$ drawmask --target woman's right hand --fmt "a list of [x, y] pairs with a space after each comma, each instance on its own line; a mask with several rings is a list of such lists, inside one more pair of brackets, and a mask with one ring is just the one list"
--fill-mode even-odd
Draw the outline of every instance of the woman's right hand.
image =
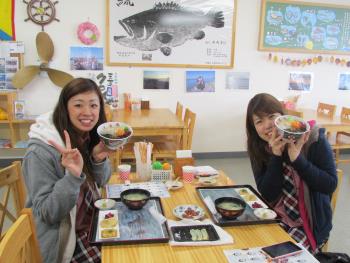
[[281, 156], [284, 150], [286, 143], [286, 142], [287, 141], [283, 140], [283, 136], [280, 134], [278, 132], [276, 128], [273, 128], [272, 133], [272, 134], [268, 143], [271, 148], [272, 153], [277, 156]]
[[83, 160], [82, 156], [78, 149], [71, 149], [71, 143], [70, 138], [68, 133], [65, 129], [64, 131], [66, 148], [63, 147], [55, 142], [51, 140], [47, 141], [56, 148], [61, 154], [61, 162], [63, 166], [64, 167], [73, 175], [77, 177], [81, 175], [84, 163]]

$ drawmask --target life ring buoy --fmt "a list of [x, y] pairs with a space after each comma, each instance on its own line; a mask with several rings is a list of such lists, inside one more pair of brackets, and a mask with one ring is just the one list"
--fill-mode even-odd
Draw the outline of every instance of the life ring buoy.
[[94, 44], [98, 39], [100, 35], [100, 33], [96, 25], [90, 22], [84, 22], [79, 25], [77, 30], [77, 34], [80, 41], [85, 44], [88, 45]]

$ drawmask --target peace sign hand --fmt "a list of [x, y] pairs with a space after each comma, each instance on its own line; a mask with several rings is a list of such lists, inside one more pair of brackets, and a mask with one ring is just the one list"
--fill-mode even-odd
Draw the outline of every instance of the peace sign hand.
[[47, 141], [56, 148], [61, 154], [61, 162], [63, 166], [64, 167], [73, 175], [77, 177], [81, 175], [84, 163], [81, 154], [78, 149], [74, 148], [75, 149], [71, 149], [71, 143], [70, 138], [68, 133], [65, 129], [64, 131], [66, 148], [63, 147], [55, 142], [51, 140]]

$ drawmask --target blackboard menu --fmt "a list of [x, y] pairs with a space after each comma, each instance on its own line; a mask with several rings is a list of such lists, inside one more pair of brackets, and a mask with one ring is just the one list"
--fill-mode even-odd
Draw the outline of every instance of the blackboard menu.
[[263, 0], [261, 10], [260, 27], [259, 50], [283, 51], [290, 52], [325, 53], [346, 54], [350, 55], [350, 6], [345, 6], [326, 4], [311, 3], [281, 0]]

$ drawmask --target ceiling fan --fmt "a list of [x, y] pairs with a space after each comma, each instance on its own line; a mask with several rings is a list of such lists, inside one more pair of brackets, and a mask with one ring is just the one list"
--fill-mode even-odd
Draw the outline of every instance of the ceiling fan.
[[38, 54], [41, 60], [41, 65], [32, 65], [26, 66], [16, 72], [12, 79], [12, 83], [15, 88], [21, 88], [25, 87], [28, 83], [32, 81], [35, 76], [42, 71], [46, 71], [50, 79], [54, 84], [60, 87], [64, 87], [69, 81], [73, 79], [73, 76], [65, 72], [51, 68], [49, 66], [49, 61], [53, 58], [54, 48], [53, 43], [50, 37], [47, 33], [43, 32], [39, 32], [36, 37], [36, 45]]

